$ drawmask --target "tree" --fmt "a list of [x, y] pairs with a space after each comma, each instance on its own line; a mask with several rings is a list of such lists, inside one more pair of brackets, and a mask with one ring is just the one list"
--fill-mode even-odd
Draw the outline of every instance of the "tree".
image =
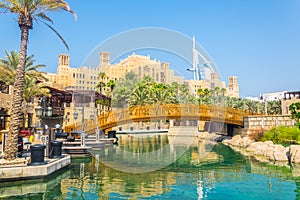
[[135, 88], [136, 82], [137, 84], [137, 79], [134, 73], [130, 72], [125, 74], [125, 78], [120, 79], [117, 81], [112, 94], [112, 107], [118, 107], [118, 108], [122, 107], [122, 108], [126, 107], [129, 101], [130, 97], [132, 93]]
[[11, 13], [17, 15], [17, 22], [20, 29], [21, 35], [20, 50], [19, 57], [14, 84], [14, 90], [12, 102], [11, 115], [9, 130], [6, 147], [4, 154], [4, 159], [11, 160], [15, 159], [17, 155], [17, 138], [19, 129], [20, 121], [20, 117], [22, 114], [22, 104], [24, 89], [25, 75], [24, 71], [25, 71], [27, 52], [27, 47], [29, 34], [29, 30], [33, 29], [33, 20], [40, 21], [57, 34], [62, 41], [68, 49], [68, 47], [65, 41], [59, 33], [50, 25], [47, 23], [54, 23], [46, 14], [46, 12], [51, 11], [56, 11], [63, 10], [67, 11], [71, 13], [76, 17], [75, 13], [71, 9], [67, 2], [63, 0], [24, 0], [20, 1], [14, 0], [4, 0], [0, 2], [0, 13]]
[[112, 93], [116, 85], [116, 82], [113, 80], [109, 80], [109, 82], [107, 84], [108, 88], [109, 86]]
[[140, 82], [139, 83], [139, 84], [133, 91], [130, 97], [129, 102], [129, 104], [130, 106], [143, 105], [141, 106], [146, 105], [150, 103], [149, 95], [150, 96], [149, 92], [144, 85]]
[[[33, 59], [35, 55], [31, 55], [26, 57], [25, 72], [25, 81], [23, 99], [23, 115], [22, 119], [23, 123], [22, 127], [24, 128], [26, 109], [28, 105], [31, 101], [32, 97], [41, 96], [48, 96], [49, 94], [49, 90], [45, 88], [42, 88], [41, 84], [37, 82], [40, 80], [47, 80], [43, 72], [38, 71], [39, 68], [42, 68], [46, 66], [44, 65], [34, 65], [35, 60]], [[16, 51], [11, 51], [9, 54], [6, 50], [6, 59], [0, 59], [0, 78], [8, 85], [12, 85], [14, 82], [17, 67], [19, 59], [19, 53]]]
[[300, 129], [300, 102], [296, 102], [298, 103], [292, 103], [289, 107], [290, 113], [291, 111], [292, 118], [296, 120], [297, 124], [297, 125]]
[[268, 115], [269, 114], [274, 115], [278, 115], [282, 113], [281, 108], [281, 100], [276, 100], [272, 101], [268, 101], [267, 108]]
[[43, 87], [40, 83], [37, 83], [37, 80], [32, 78], [26, 78], [25, 80], [25, 84], [23, 98], [24, 96], [24, 101], [28, 103], [31, 102], [31, 98], [33, 97], [37, 97], [48, 96], [50, 95], [48, 89]]
[[[32, 101], [33, 97], [39, 97], [46, 96], [50, 96], [50, 92], [49, 89], [43, 87], [41, 83], [38, 83], [36, 79], [32, 78], [25, 78], [25, 84], [23, 98], [23, 113], [22, 122], [22, 127], [25, 128], [26, 114], [26, 110]], [[28, 128], [31, 123], [29, 123], [29, 121], [32, 122], [29, 119], [30, 114], [28, 114]]]
[[186, 99], [189, 95], [189, 91], [186, 85], [184, 84], [179, 84], [176, 82], [172, 82], [171, 87], [171, 95], [175, 96], [171, 99], [173, 99], [175, 100], [171, 103], [177, 103], [175, 104], [182, 103], [186, 103]]
[[[6, 59], [0, 59], [0, 79], [9, 85], [12, 85], [14, 82], [16, 74], [18, 62], [19, 62], [19, 53], [16, 51], [11, 51], [9, 54], [6, 50]], [[33, 59], [35, 55], [31, 55], [26, 57], [25, 68], [25, 79], [46, 80], [47, 80], [44, 73], [37, 70], [44, 67], [46, 66], [44, 65], [34, 65], [35, 60]]]
[[99, 78], [102, 80], [98, 82], [100, 83], [97, 84], [97, 86], [100, 90], [100, 93], [102, 93], [102, 89], [107, 85], [104, 83], [104, 78], [106, 78], [106, 76], [105, 72], [101, 72], [98, 74], [98, 78]]

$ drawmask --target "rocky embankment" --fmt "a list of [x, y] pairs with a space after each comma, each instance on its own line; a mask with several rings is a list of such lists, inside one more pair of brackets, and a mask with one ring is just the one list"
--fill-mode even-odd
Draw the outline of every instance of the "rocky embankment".
[[[282, 162], [300, 163], [300, 145], [292, 145], [288, 147], [285, 147], [281, 145], [275, 144], [271, 141], [260, 142], [256, 142], [252, 140], [248, 137], [241, 137], [240, 135], [236, 135], [238, 136], [235, 136], [230, 139], [226, 139], [221, 142], [224, 144], [233, 147], [233, 149], [237, 150], [243, 154], [249, 155], [253, 155], [261, 161]], [[265, 159], [260, 159], [263, 158]]]

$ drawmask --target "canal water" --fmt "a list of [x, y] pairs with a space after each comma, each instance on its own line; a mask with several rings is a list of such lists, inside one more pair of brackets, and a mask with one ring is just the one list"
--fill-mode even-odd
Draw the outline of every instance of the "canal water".
[[245, 199], [249, 200], [256, 199], [300, 199], [300, 179], [297, 175], [297, 170], [292, 170], [287, 167], [280, 167], [268, 164], [259, 163], [250, 157], [245, 157], [226, 146], [196, 139], [195, 137], [177, 137], [164, 134], [153, 134], [141, 135], [119, 135], [119, 144], [106, 146], [100, 149], [93, 150], [93, 157], [72, 159], [72, 165], [44, 179], [4, 183], [0, 183], [0, 199], [92, 199], [196, 199]]

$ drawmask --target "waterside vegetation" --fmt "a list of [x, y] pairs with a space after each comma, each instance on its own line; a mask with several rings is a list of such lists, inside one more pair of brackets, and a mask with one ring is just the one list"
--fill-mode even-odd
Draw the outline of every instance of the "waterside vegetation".
[[[281, 114], [281, 101], [270, 101], [266, 106], [263, 102], [240, 98], [230, 97], [226, 96], [226, 89], [217, 87], [213, 89], [199, 88], [195, 96], [190, 94], [188, 87], [184, 84], [179, 84], [174, 81], [171, 85], [162, 83], [156, 83], [150, 76], [146, 76], [140, 80], [136, 77], [134, 73], [130, 72], [125, 75], [125, 78], [115, 81], [109, 84], [110, 90], [108, 94], [112, 99], [111, 106], [114, 107], [121, 108], [139, 105], [156, 104], [160, 105], [165, 104], [192, 104], [225, 106], [225, 107], [241, 109], [251, 113], [264, 114], [266, 109], [268, 114], [273, 114], [271, 115]], [[98, 90], [102, 92], [104, 85], [102, 78], [98, 84]], [[98, 77], [106, 77], [105, 73], [101, 72]]]

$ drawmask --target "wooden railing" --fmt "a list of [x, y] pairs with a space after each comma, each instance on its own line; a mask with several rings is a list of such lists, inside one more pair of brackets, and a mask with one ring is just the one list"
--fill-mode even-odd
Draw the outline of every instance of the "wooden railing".
[[[136, 106], [127, 108], [117, 109], [105, 113], [98, 116], [98, 127], [103, 130], [111, 128], [116, 126], [133, 122], [145, 121], [165, 119], [194, 120], [209, 121], [221, 122], [238, 125], [243, 125], [243, 119], [245, 115], [250, 115], [250, 113], [238, 109], [221, 107], [217, 106], [202, 105], [180, 104], [168, 104], [164, 105], [156, 105]], [[95, 132], [97, 121], [93, 120], [85, 120], [85, 132]], [[74, 128], [80, 128], [81, 124], [77, 124], [77, 126], [71, 125]]]

